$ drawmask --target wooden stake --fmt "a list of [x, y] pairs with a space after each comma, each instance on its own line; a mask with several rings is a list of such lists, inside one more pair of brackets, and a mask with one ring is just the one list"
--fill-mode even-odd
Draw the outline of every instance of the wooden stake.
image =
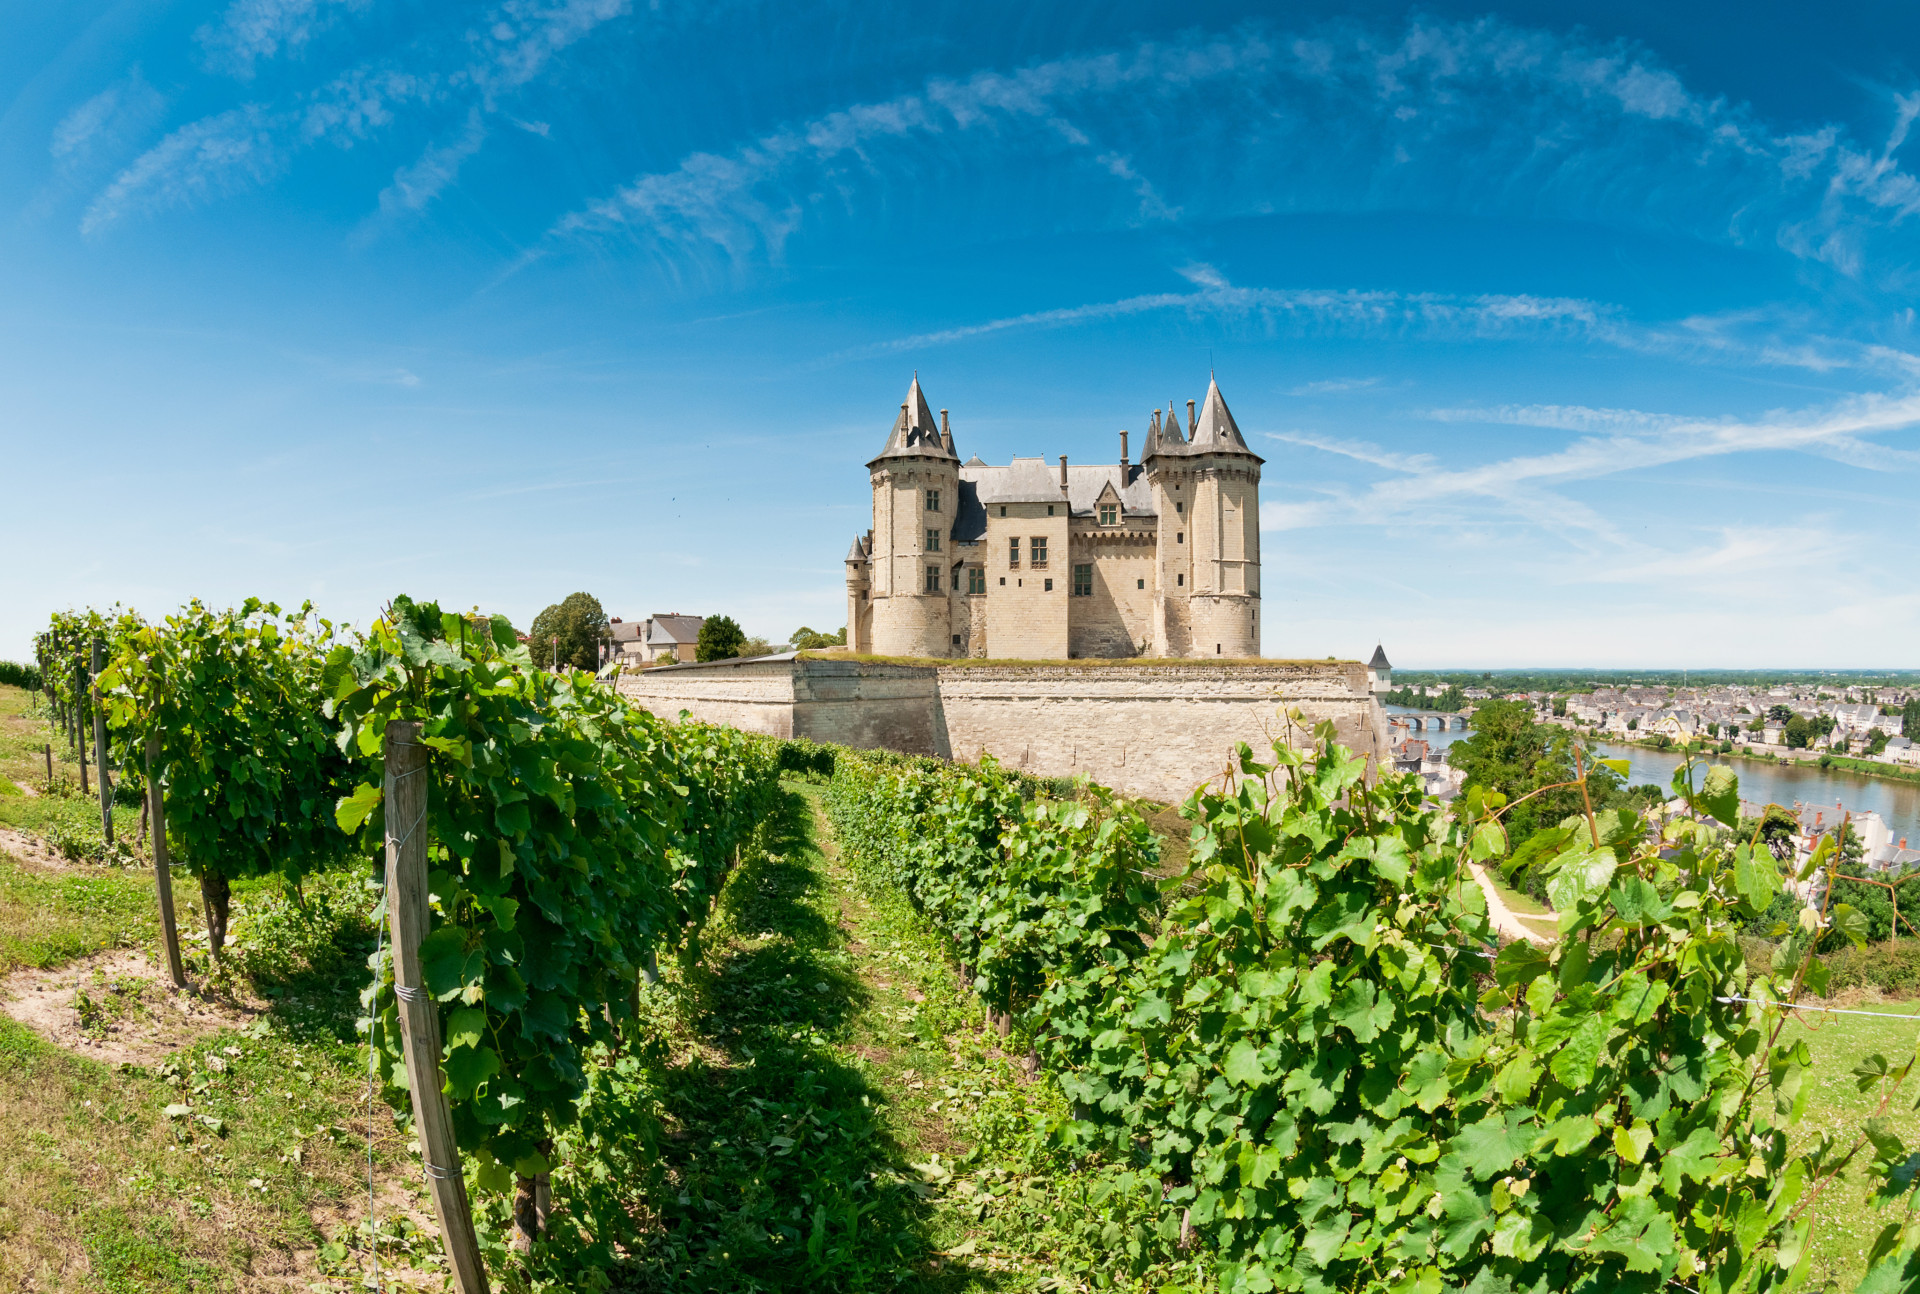
[[[97, 691], [97, 683], [90, 683], [91, 706], [93, 715], [93, 736], [103, 836], [104, 842], [110, 849], [115, 840], [112, 813], [112, 794], [108, 772], [106, 721]], [[95, 637], [92, 643], [91, 654], [92, 675], [95, 680], [104, 667], [103, 646], [99, 638]]]
[[160, 738], [150, 734], [145, 740], [145, 757], [149, 814], [151, 825], [159, 914], [170, 976], [176, 989], [185, 989], [186, 984], [176, 925], [167, 848], [163, 790], [158, 775], [160, 764]]
[[51, 752], [51, 742], [46, 742], [45, 747], [45, 754], [48, 791], [52, 793], [54, 774]]
[[395, 720], [386, 727], [384, 800], [387, 861], [387, 897], [394, 978], [415, 1126], [456, 1290], [461, 1294], [486, 1294], [489, 1288], [476, 1237], [440, 1068], [442, 1041], [438, 1006], [424, 985], [419, 952], [430, 926], [425, 819], [428, 806], [427, 751], [420, 741], [421, 723]]

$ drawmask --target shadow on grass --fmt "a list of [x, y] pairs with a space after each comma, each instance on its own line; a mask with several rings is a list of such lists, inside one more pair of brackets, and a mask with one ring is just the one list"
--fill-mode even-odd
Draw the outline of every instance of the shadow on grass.
[[677, 1030], [680, 1056], [625, 1057], [599, 1071], [580, 1134], [564, 1147], [572, 1163], [563, 1197], [579, 1223], [605, 1243], [616, 1207], [642, 1223], [609, 1270], [614, 1288], [625, 1290], [939, 1290], [980, 1287], [979, 1274], [932, 1264], [920, 1181], [882, 1119], [884, 1096], [835, 1051], [868, 998], [820, 898], [824, 888], [808, 804], [790, 791], [726, 891], [710, 954], [677, 994], [652, 993], [653, 1027]]

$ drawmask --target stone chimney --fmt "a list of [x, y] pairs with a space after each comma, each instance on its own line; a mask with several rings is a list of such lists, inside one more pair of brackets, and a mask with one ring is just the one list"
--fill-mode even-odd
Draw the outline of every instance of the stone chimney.
[[1196, 402], [1190, 398], [1187, 402], [1188, 418], [1188, 439], [1191, 440], [1197, 429]]
[[1129, 463], [1129, 447], [1128, 438], [1129, 434], [1127, 430], [1123, 429], [1119, 432], [1120, 440], [1120, 453], [1119, 464], [1122, 472], [1123, 478]]
[[1059, 474], [1060, 489], [1063, 495], [1068, 494], [1068, 457], [1062, 454], [1059, 458]]

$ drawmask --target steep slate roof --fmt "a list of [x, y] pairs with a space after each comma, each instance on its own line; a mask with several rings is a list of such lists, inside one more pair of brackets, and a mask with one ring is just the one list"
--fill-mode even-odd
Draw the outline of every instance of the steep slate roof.
[[943, 458], [958, 462], [950, 434], [943, 437], [921, 390], [916, 374], [911, 382], [907, 397], [882, 450], [868, 465], [890, 458], [915, 456]]
[[1368, 669], [1391, 669], [1390, 664], [1384, 653], [1383, 645], [1377, 644], [1376, 650], [1368, 664]]
[[1179, 419], [1171, 409], [1158, 435], [1150, 433], [1143, 461], [1156, 455], [1171, 456], [1230, 453], [1253, 457], [1257, 463], [1265, 461], [1251, 451], [1225, 403], [1215, 380], [1210, 377], [1209, 387], [1197, 418], [1191, 441], [1181, 437]]
[[704, 617], [676, 614], [656, 615], [651, 618], [650, 645], [673, 646], [696, 644]]
[[[951, 537], [957, 542], [978, 542], [985, 537], [988, 506], [1010, 503], [1062, 503], [1058, 464], [1049, 466], [1043, 458], [1015, 458], [1009, 466], [963, 465], [959, 473], [961, 501]], [[1092, 515], [1102, 492], [1111, 485], [1120, 498], [1124, 516], [1157, 516], [1142, 465], [1130, 463], [1124, 470], [1117, 464], [1068, 465], [1067, 515]]]

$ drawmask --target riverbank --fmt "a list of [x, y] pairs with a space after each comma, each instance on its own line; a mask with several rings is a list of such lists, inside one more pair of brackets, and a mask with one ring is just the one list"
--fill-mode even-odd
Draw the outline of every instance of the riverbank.
[[[1729, 751], [1720, 751], [1717, 747], [1699, 752], [1707, 760], [1736, 759], [1772, 765], [1817, 770], [1839, 770], [1867, 777], [1920, 786], [1920, 769], [1842, 756], [1822, 755], [1808, 758], [1782, 747], [1771, 747], [1756, 751], [1751, 744], [1741, 743]], [[1673, 744], [1664, 747], [1653, 741], [1636, 738], [1623, 738], [1612, 734], [1600, 735], [1586, 729], [1572, 728], [1574, 732], [1605, 744], [1659, 752], [1678, 758], [1682, 752]]]

